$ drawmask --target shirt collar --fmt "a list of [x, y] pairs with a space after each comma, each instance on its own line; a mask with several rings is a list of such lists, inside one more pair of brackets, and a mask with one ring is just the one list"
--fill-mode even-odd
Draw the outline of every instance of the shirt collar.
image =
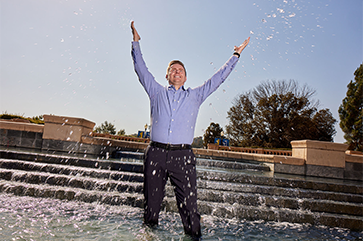
[[[168, 88], [169, 90], [172, 89], [176, 91], [177, 91], [173, 85], [169, 85]], [[183, 86], [180, 86], [182, 87], [178, 89], [180, 90], [181, 88], [181, 90], [185, 91], [184, 84]]]

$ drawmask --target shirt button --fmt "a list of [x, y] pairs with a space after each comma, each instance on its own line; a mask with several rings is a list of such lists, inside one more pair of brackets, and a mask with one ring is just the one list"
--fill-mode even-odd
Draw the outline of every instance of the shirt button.
[[174, 119], [171, 120], [174, 121]]

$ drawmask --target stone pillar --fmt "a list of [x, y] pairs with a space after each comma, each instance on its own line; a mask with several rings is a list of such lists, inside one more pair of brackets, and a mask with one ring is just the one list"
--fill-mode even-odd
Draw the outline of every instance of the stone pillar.
[[69, 117], [50, 115], [44, 115], [44, 120], [45, 122], [43, 135], [43, 139], [49, 139], [56, 140], [69, 141], [80, 142], [82, 136], [86, 135], [90, 135], [96, 123], [80, 118]]
[[50, 115], [44, 115], [44, 119], [45, 123], [44, 125], [43, 140], [43, 151], [56, 152], [78, 152], [80, 148], [80, 144], [82, 141], [82, 136], [88, 136], [92, 131], [96, 123], [80, 118], [70, 117]]
[[305, 160], [306, 168], [306, 175], [309, 176], [327, 177], [344, 179], [345, 157], [345, 152], [349, 145], [338, 143], [329, 142], [306, 140], [302, 140], [300, 141], [291, 141], [292, 149], [292, 156], [297, 158], [301, 158]]

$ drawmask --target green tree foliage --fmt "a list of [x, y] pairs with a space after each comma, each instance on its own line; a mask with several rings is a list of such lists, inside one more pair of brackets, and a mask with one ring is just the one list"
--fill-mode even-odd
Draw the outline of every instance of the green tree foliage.
[[126, 133], [125, 129], [120, 129], [117, 133], [116, 135], [121, 136], [127, 135], [126, 134]]
[[204, 135], [203, 136], [203, 144], [206, 148], [209, 142], [210, 143], [214, 143], [214, 139], [216, 138], [220, 138], [222, 134], [223, 130], [223, 128], [217, 123], [212, 122], [206, 130]]
[[344, 133], [344, 137], [349, 145], [348, 149], [353, 150], [359, 151], [363, 151], [363, 123], [362, 125], [363, 117], [363, 64], [361, 64], [354, 73], [355, 76], [354, 81], [350, 81], [346, 95], [341, 104], [338, 111], [340, 119], [340, 127]]
[[203, 148], [203, 137], [201, 136], [197, 137], [196, 136], [193, 140], [192, 147], [195, 148]]
[[238, 146], [250, 146], [270, 148], [291, 148], [290, 142], [294, 140], [309, 139], [313, 140], [332, 141], [336, 132], [334, 126], [336, 121], [328, 109], [317, 111], [319, 102], [311, 98], [316, 92], [307, 86], [300, 87], [296, 81], [291, 80], [289, 81], [271, 81], [263, 82], [251, 91], [240, 95], [233, 101], [233, 105], [227, 113], [228, 115], [229, 123], [226, 127], [227, 134], [230, 139], [231, 145]]
[[114, 125], [106, 121], [105, 122], [101, 124], [101, 126], [96, 127], [94, 130], [94, 132], [104, 134], [108, 134], [115, 135], [116, 133], [116, 129]]

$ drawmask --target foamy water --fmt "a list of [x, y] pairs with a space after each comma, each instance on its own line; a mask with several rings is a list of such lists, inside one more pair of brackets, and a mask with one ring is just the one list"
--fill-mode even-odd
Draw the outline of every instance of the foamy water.
[[[159, 227], [153, 231], [142, 226], [143, 209], [126, 206], [113, 206], [52, 199], [26, 197], [4, 194], [0, 194], [0, 230], [1, 240], [189, 240], [184, 234], [179, 214], [162, 212]], [[281, 222], [250, 221], [234, 219], [223, 219], [202, 215], [203, 240], [362, 240], [363, 232], [353, 232], [346, 229], [322, 227], [316, 227], [306, 224], [296, 224]]]

